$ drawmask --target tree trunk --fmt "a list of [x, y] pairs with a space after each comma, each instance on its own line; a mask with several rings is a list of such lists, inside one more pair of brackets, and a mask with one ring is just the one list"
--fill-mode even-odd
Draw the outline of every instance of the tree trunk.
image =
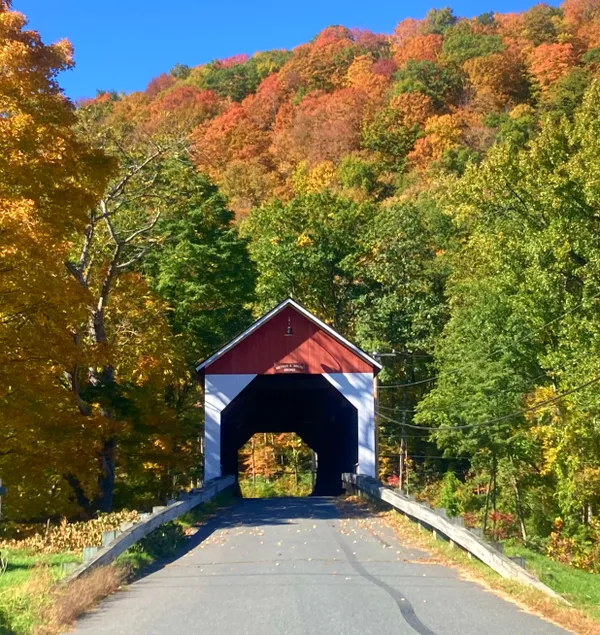
[[515, 504], [519, 521], [520, 528], [522, 537], [524, 543], [527, 543], [527, 534], [525, 524], [524, 510], [523, 509], [522, 501], [514, 467], [513, 463], [513, 469], [512, 480], [513, 488], [515, 495]]
[[115, 461], [116, 439], [114, 436], [105, 440], [101, 452], [102, 470], [98, 477], [99, 495], [95, 502], [98, 511], [107, 513], [111, 511], [114, 491], [115, 473]]

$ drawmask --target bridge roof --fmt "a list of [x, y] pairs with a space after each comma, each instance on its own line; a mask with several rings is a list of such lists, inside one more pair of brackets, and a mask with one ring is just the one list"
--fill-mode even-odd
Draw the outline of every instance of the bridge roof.
[[291, 298], [288, 298], [267, 313], [227, 344], [197, 366], [196, 371], [202, 373], [207, 371], [208, 367], [221, 359], [245, 340], [267, 325], [275, 317], [291, 309], [313, 324], [318, 329], [312, 329], [320, 331], [346, 350], [345, 357], [349, 354], [361, 362], [360, 366], [371, 368], [375, 375], [382, 369], [381, 364], [357, 346], [346, 339]]

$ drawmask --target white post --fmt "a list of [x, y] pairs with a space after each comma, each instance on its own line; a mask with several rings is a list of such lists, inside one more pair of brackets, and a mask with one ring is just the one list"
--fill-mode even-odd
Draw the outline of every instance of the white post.
[[221, 459], [221, 413], [231, 402], [257, 375], [254, 374], [218, 375], [206, 374], [205, 379], [205, 414], [204, 477], [205, 481], [222, 476]]
[[373, 373], [335, 373], [322, 375], [356, 408], [358, 415], [358, 460], [357, 473], [376, 478], [376, 440], [375, 417], [375, 400], [373, 392]]

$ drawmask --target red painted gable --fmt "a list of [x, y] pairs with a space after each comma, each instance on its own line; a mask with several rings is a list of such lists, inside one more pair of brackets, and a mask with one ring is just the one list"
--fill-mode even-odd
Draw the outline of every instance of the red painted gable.
[[[207, 374], [275, 374], [275, 365], [292, 363], [304, 365], [303, 373], [311, 374], [373, 372], [373, 367], [310, 320], [289, 305], [219, 358], [204, 369]], [[285, 336], [290, 318], [293, 335]]]

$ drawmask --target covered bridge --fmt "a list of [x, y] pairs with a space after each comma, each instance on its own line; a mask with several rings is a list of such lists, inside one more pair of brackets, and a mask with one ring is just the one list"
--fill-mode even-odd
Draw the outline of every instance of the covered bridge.
[[238, 472], [238, 450], [257, 432], [295, 432], [318, 456], [318, 467], [314, 493], [324, 495], [339, 494], [341, 486], [341, 473], [354, 472], [375, 477], [377, 460], [377, 433], [375, 423], [375, 381], [381, 365], [293, 300], [288, 298], [202, 363], [196, 369], [204, 380], [205, 394], [205, 480]]

